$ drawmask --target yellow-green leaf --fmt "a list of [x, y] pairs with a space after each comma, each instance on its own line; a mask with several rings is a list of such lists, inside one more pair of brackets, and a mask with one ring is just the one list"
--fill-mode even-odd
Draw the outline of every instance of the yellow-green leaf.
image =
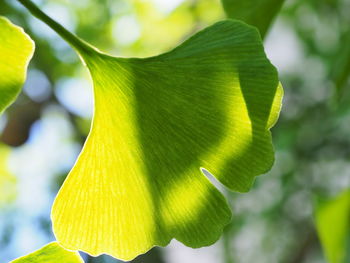
[[350, 227], [350, 190], [347, 190], [331, 200], [324, 200], [319, 202], [316, 209], [316, 224], [319, 237], [323, 247], [326, 258], [329, 263], [347, 263], [346, 256], [350, 259], [350, 253], [348, 249], [350, 248]]
[[267, 32], [273, 20], [277, 14], [280, 10], [285, 0], [222, 0], [223, 6], [226, 13], [229, 18], [241, 20], [245, 22], [258, 28], [263, 38]]
[[19, 27], [14, 25], [5, 17], [0, 17], [0, 114], [16, 99], [26, 78], [26, 73], [28, 64], [34, 52], [34, 43], [26, 33]]
[[265, 55], [260, 37], [256, 29], [238, 21], [226, 20], [215, 24], [198, 33], [170, 52], [154, 57], [142, 59], [115, 58], [95, 51], [80, 50], [80, 54], [84, 59], [91, 73], [94, 84], [95, 108], [92, 128], [80, 156], [56, 197], [52, 211], [53, 230], [57, 239], [64, 247], [74, 250], [82, 250], [92, 255], [106, 253], [124, 260], [129, 260], [157, 245], [165, 246], [173, 237], [191, 247], [208, 246], [216, 241], [231, 218], [231, 212], [223, 195], [213, 186], [200, 169], [205, 168], [227, 187], [236, 191], [248, 191], [255, 177], [269, 170], [274, 160], [270, 129], [277, 119], [281, 105], [282, 89], [279, 85], [277, 72]]
[[14, 260], [10, 262], [13, 263], [82, 263], [84, 262], [78, 253], [76, 252], [69, 251], [60, 246], [57, 242], [53, 242], [48, 244], [40, 249], [34, 252]]

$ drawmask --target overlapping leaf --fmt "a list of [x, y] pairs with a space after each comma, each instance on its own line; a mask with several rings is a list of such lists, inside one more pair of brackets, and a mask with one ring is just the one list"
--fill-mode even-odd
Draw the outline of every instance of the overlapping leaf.
[[276, 121], [281, 106], [282, 89], [278, 84], [277, 72], [265, 55], [259, 34], [254, 28], [238, 21], [228, 20], [216, 24], [200, 32], [170, 52], [154, 57], [142, 59], [127, 59], [111, 57], [93, 50], [80, 52], [89, 69], [94, 82], [95, 110], [91, 131], [80, 156], [56, 197], [52, 212], [53, 228], [57, 239], [65, 248], [84, 251], [94, 255], [107, 253], [124, 260], [129, 260], [157, 245], [164, 246], [174, 237], [191, 248], [208, 245], [216, 241], [225, 225], [230, 221], [231, 213], [224, 197], [199, 170], [205, 168], [227, 187], [237, 191], [247, 191], [256, 176], [269, 170], [273, 162], [273, 151], [269, 129]]
[[347, 190], [335, 198], [330, 200], [324, 200], [319, 202], [316, 211], [316, 224], [320, 240], [324, 249], [327, 260], [330, 263], [342, 263], [349, 262], [350, 258], [350, 254], [349, 250], [350, 246], [350, 190]]
[[25, 80], [27, 68], [27, 66], [34, 52], [34, 43], [29, 36], [25, 34], [23, 30], [17, 26], [13, 25], [7, 18], [0, 17], [0, 114], [15, 100], [18, 95]]
[[53, 242], [48, 244], [40, 249], [34, 252], [27, 255], [11, 261], [11, 263], [83, 263], [82, 259], [77, 252], [75, 252], [69, 251], [60, 246], [57, 242]]
[[228, 17], [235, 19], [241, 20], [245, 22], [258, 28], [263, 38], [265, 36], [273, 20], [279, 11], [281, 7], [285, 0], [226, 0], [222, 0], [223, 5]]

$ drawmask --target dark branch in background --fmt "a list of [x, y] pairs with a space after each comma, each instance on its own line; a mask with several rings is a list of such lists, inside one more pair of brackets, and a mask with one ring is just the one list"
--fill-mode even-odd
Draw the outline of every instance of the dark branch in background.
[[287, 261], [287, 263], [301, 263], [306, 262], [305, 260], [313, 248], [318, 244], [318, 240], [317, 235], [314, 229], [312, 229], [306, 236], [304, 240], [301, 243], [298, 249], [295, 251], [294, 256], [291, 257], [290, 261]]

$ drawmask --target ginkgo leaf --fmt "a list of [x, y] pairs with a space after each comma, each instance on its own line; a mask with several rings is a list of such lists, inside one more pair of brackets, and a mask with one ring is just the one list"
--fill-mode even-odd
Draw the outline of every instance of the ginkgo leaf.
[[277, 14], [280, 10], [285, 0], [225, 0], [221, 0], [226, 13], [229, 18], [241, 20], [245, 22], [258, 28], [262, 37], [264, 38], [273, 20]]
[[0, 17], [0, 114], [16, 99], [26, 78], [26, 73], [28, 64], [34, 52], [34, 43], [26, 33], [19, 27], [14, 25], [5, 17]]
[[316, 217], [316, 224], [319, 236], [321, 242], [328, 262], [331, 263], [342, 263], [349, 262], [346, 258], [346, 253], [348, 250], [348, 259], [350, 259], [350, 254], [349, 250], [350, 246], [350, 238], [350, 190], [345, 191], [335, 198], [328, 200], [323, 200], [319, 202], [316, 208], [315, 219]]
[[230, 221], [231, 213], [224, 197], [202, 173], [201, 168], [205, 168], [227, 187], [236, 191], [248, 191], [255, 177], [269, 170], [274, 160], [270, 129], [277, 119], [281, 105], [282, 89], [279, 85], [277, 72], [266, 57], [258, 31], [254, 28], [238, 21], [226, 20], [215, 24], [198, 33], [170, 52], [154, 57], [142, 59], [133, 58], [129, 59], [112, 57], [93, 50], [80, 52], [91, 73], [94, 84], [95, 109], [92, 128], [78, 160], [66, 179], [55, 200], [52, 211], [53, 230], [58, 241], [68, 249], [84, 251], [92, 255], [106, 253], [123, 260], [129, 260], [157, 245], [165, 246], [173, 237], [191, 247], [210, 245], [218, 239], [223, 228]]
[[60, 246], [57, 242], [53, 242], [46, 245], [40, 249], [34, 252], [14, 260], [10, 263], [82, 263], [84, 262], [78, 253], [76, 252], [69, 251]]

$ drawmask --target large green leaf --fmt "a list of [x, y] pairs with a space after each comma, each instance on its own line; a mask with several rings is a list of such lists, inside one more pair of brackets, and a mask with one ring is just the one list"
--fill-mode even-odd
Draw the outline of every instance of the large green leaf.
[[0, 16], [0, 114], [15, 100], [19, 93], [26, 77], [27, 66], [34, 52], [34, 42], [24, 32], [20, 27], [14, 25], [6, 18]]
[[273, 20], [279, 11], [283, 4], [285, 0], [222, 0], [223, 5], [226, 13], [229, 18], [241, 20], [245, 22], [258, 28], [263, 38], [267, 32]]
[[83, 263], [82, 259], [77, 252], [75, 252], [69, 251], [60, 246], [57, 242], [53, 242], [48, 244], [40, 249], [34, 252], [27, 255], [11, 261], [11, 263]]
[[159, 56], [142, 59], [115, 58], [85, 47], [80, 53], [90, 70], [94, 84], [95, 110], [91, 131], [78, 160], [57, 195], [52, 211], [53, 229], [57, 239], [64, 247], [74, 250], [82, 250], [92, 255], [107, 253], [124, 260], [129, 260], [157, 245], [165, 246], [173, 237], [191, 247], [210, 245], [218, 239], [223, 228], [230, 221], [231, 213], [224, 196], [215, 188], [201, 171], [201, 166], [211, 172], [219, 181], [232, 190], [246, 192], [251, 187], [254, 177], [269, 170], [274, 160], [270, 129], [277, 119], [281, 105], [282, 89], [279, 85], [277, 72], [266, 57], [258, 31], [252, 27], [238, 21], [226, 20], [215, 24], [198, 33], [175, 49]]
[[[349, 262], [350, 256], [349, 250], [350, 246], [347, 242], [350, 242], [350, 190], [347, 190], [335, 198], [330, 200], [324, 200], [319, 202], [316, 211], [316, 224], [320, 240], [322, 244], [327, 259], [329, 263], [344, 263]], [[348, 257], [346, 261], [346, 254], [348, 251]]]

